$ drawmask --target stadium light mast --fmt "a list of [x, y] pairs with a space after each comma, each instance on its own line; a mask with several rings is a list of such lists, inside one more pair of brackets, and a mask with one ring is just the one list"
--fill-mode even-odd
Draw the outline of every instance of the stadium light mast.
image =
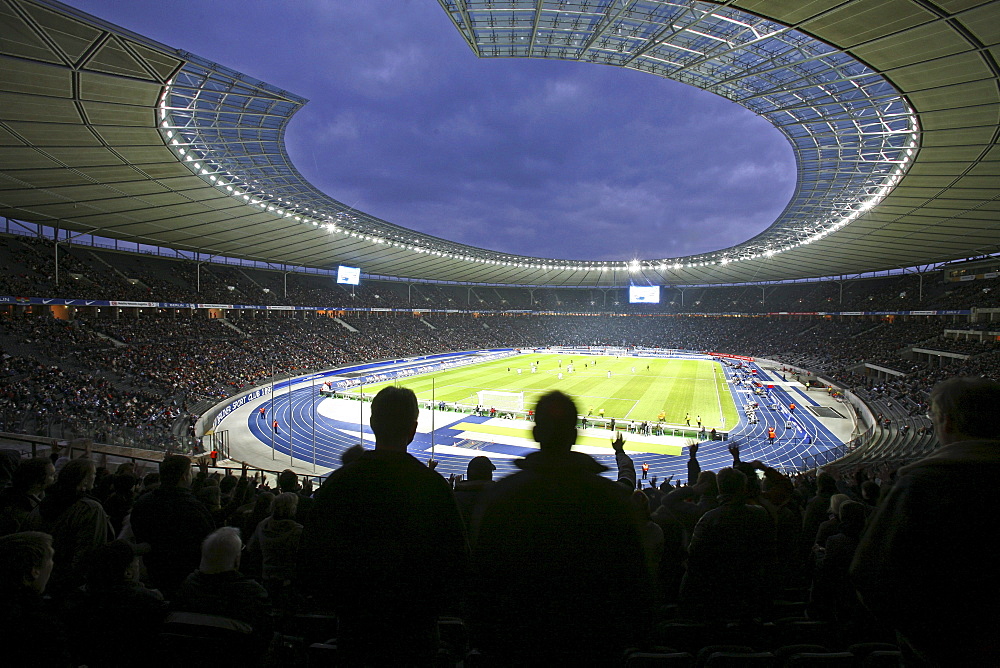
[[431, 413], [432, 422], [431, 429], [431, 441], [432, 445], [431, 452], [431, 459], [433, 462], [435, 451], [435, 415], [436, 407], [435, 380], [432, 376], [432, 390]]
[[[272, 363], [271, 386], [269, 395], [270, 407], [270, 414], [272, 422], [276, 422], [276, 418], [274, 410], [274, 376], [275, 372], [273, 362]], [[271, 438], [272, 460], [275, 460], [275, 446], [274, 441], [275, 431], [273, 428], [269, 430], [271, 433]]]
[[311, 379], [311, 390], [312, 404], [311, 408], [312, 428], [312, 455], [313, 473], [316, 473], [316, 403], [315, 380], [315, 374]]

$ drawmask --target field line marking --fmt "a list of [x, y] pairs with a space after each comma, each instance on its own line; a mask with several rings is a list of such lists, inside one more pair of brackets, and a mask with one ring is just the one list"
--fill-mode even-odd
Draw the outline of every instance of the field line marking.
[[[716, 373], [713, 377], [719, 412], [719, 424], [724, 424], [724, 416], [719, 389], [719, 385], [717, 372], [721, 371], [721, 363], [713, 367]], [[723, 376], [724, 378], [724, 371]]]

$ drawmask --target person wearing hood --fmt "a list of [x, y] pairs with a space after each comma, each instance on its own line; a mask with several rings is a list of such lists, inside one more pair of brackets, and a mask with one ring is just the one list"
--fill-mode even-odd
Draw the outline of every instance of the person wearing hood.
[[300, 496], [293, 492], [286, 492], [278, 495], [274, 500], [271, 515], [259, 523], [247, 544], [246, 550], [248, 558], [259, 565], [263, 584], [268, 591], [276, 607], [285, 608], [295, 600], [292, 594], [293, 581], [296, 573], [298, 551], [303, 526], [295, 520]]
[[1000, 382], [984, 378], [953, 377], [936, 385], [930, 396], [930, 415], [940, 447], [926, 458], [899, 469], [897, 480], [875, 513], [859, 545], [849, 574], [865, 606], [883, 623], [894, 629], [907, 666], [970, 665], [1000, 665], [1000, 638], [995, 631], [1000, 622], [1000, 576], [993, 551], [987, 548], [1000, 512], [997, 482], [1000, 478], [1000, 442], [995, 411], [1000, 404]]
[[497, 482], [487, 493], [473, 522], [473, 573], [469, 596], [469, 620], [474, 642], [486, 654], [509, 666], [548, 663], [610, 664], [620, 659], [623, 648], [643, 645], [649, 600], [647, 589], [650, 580], [638, 526], [629, 501], [630, 490], [600, 475], [606, 468], [591, 457], [571, 449], [577, 438], [576, 423], [578, 412], [573, 400], [561, 392], [552, 392], [539, 399], [533, 433], [540, 449], [515, 464], [521, 470]]

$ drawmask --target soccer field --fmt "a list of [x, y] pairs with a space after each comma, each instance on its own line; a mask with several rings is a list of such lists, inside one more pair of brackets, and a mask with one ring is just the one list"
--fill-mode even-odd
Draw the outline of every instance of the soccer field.
[[[365, 394], [370, 395], [387, 385], [398, 385], [413, 390], [421, 401], [432, 400], [440, 401], [478, 405], [477, 392], [483, 390], [524, 392], [525, 408], [532, 408], [542, 394], [554, 390], [559, 390], [573, 397], [582, 416], [591, 412], [596, 417], [603, 408], [604, 417], [656, 422], [661, 411], [665, 414], [664, 421], [669, 424], [684, 425], [686, 415], [690, 415], [691, 426], [696, 426], [699, 415], [705, 428], [731, 429], [738, 423], [738, 414], [720, 364], [714, 361], [652, 358], [540, 354], [525, 355], [364, 387]], [[531, 373], [531, 363], [537, 363], [537, 372]]]

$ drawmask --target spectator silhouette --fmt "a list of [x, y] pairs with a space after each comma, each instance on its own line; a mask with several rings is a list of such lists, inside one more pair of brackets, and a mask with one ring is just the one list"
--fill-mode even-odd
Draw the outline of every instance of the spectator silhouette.
[[803, 558], [807, 557], [816, 538], [821, 524], [828, 519], [831, 500], [833, 495], [837, 493], [836, 479], [829, 473], [823, 472], [818, 475], [816, 481], [817, 487], [816, 494], [808, 502], [805, 507], [805, 512], [802, 525], [801, 552]]
[[45, 591], [54, 565], [53, 558], [52, 537], [45, 533], [29, 531], [11, 534], [0, 538], [0, 628], [4, 630], [3, 657], [5, 665], [20, 666], [53, 666], [57, 667], [74, 665], [70, 660], [65, 630], [55, 617], [46, 609], [42, 596]]
[[65, 618], [71, 634], [74, 657], [79, 663], [94, 667], [129, 666], [134, 665], [136, 657], [155, 644], [158, 631], [166, 611], [166, 603], [160, 591], [148, 589], [138, 581], [140, 569], [139, 559], [132, 544], [124, 540], [116, 540], [93, 551], [89, 564], [85, 587], [73, 592], [65, 607]]
[[130, 521], [131, 529], [137, 543], [148, 543], [151, 551], [143, 557], [151, 584], [170, 599], [186, 576], [197, 566], [201, 557], [201, 542], [215, 527], [211, 512], [191, 494], [192, 472], [191, 459], [182, 455], [168, 455], [160, 464], [160, 485], [135, 501]]
[[[294, 607], [296, 599], [294, 594], [293, 581], [296, 575], [296, 566], [303, 526], [296, 519], [300, 496], [292, 492], [285, 492], [275, 497], [270, 516], [258, 524], [254, 533], [248, 541], [246, 551], [248, 559], [252, 558], [258, 564], [262, 582], [266, 588], [275, 606], [286, 610]], [[248, 574], [256, 575], [248, 570]]]
[[810, 618], [835, 620], [846, 624], [856, 620], [864, 619], [865, 615], [859, 613], [854, 602], [856, 597], [848, 576], [849, 569], [865, 527], [866, 515], [864, 506], [860, 503], [844, 499], [838, 506], [837, 526], [834, 533], [823, 539], [822, 544], [816, 546], [817, 554], [810, 598], [809, 614]]
[[18, 466], [20, 461], [20, 455], [19, 451], [11, 449], [0, 449], [0, 492], [6, 490], [12, 483], [14, 473]]
[[635, 515], [629, 503], [629, 490], [599, 475], [605, 468], [588, 455], [570, 450], [576, 440], [576, 407], [570, 397], [554, 391], [539, 399], [533, 433], [541, 449], [516, 463], [520, 471], [496, 483], [488, 493], [473, 523], [474, 577], [470, 586], [470, 619], [478, 646], [506, 665], [536, 665], [561, 663], [608, 664], [618, 659], [623, 648], [643, 642], [650, 580]]
[[493, 473], [496, 467], [487, 456], [478, 456], [471, 459], [467, 466], [467, 472], [466, 479], [455, 484], [454, 495], [464, 522], [467, 528], [471, 525], [471, 520], [475, 509], [484, 492], [493, 486]]
[[352, 662], [368, 665], [425, 664], [432, 662], [437, 651], [437, 618], [458, 602], [468, 557], [463, 523], [447, 481], [405, 451], [415, 436], [419, 409], [414, 393], [406, 388], [386, 387], [372, 400], [370, 422], [375, 438], [375, 449], [361, 453], [354, 461], [331, 473], [314, 496], [314, 503], [302, 535], [300, 567], [321, 600], [336, 610], [340, 623], [338, 646]]
[[53, 539], [55, 566], [48, 586], [49, 590], [58, 594], [70, 591], [84, 583], [87, 560], [91, 551], [106, 544], [113, 538], [113, 532], [107, 515], [100, 503], [89, 494], [96, 478], [96, 465], [88, 459], [82, 458], [68, 461], [61, 469], [54, 484], [47, 491], [45, 497], [26, 522], [26, 526], [49, 533]]
[[717, 475], [720, 506], [702, 516], [694, 530], [689, 547], [688, 568], [681, 585], [681, 607], [693, 617], [707, 620], [752, 619], [760, 616], [766, 604], [767, 579], [773, 566], [775, 537], [773, 521], [764, 507], [746, 504], [747, 479], [744, 473], [734, 469], [723, 469]]
[[125, 518], [131, 512], [135, 499], [134, 489], [138, 482], [137, 477], [130, 473], [120, 473], [111, 477], [113, 491], [105, 500], [103, 504], [113, 527], [114, 535], [118, 535], [122, 529]]
[[39, 504], [46, 488], [55, 481], [55, 468], [49, 458], [38, 458], [21, 460], [18, 466], [13, 473], [11, 486], [0, 492], [0, 536], [19, 531], [27, 518]]
[[932, 455], [899, 470], [897, 480], [871, 520], [851, 567], [851, 576], [866, 606], [884, 623], [895, 628], [907, 665], [1000, 665], [1000, 637], [996, 632], [1000, 619], [997, 597], [1000, 590], [1000, 577], [992, 551], [985, 548], [1000, 510], [997, 482], [1000, 477], [1000, 443], [995, 412], [1000, 404], [1000, 382], [981, 378], [954, 377], [937, 385], [931, 393], [931, 417], [940, 446]]
[[286, 469], [279, 474], [277, 481], [280, 493], [293, 493], [298, 496], [295, 517], [299, 522], [303, 522], [307, 516], [313, 502], [310, 496], [303, 491], [303, 487], [299, 483], [299, 479], [297, 474], [291, 469]]

